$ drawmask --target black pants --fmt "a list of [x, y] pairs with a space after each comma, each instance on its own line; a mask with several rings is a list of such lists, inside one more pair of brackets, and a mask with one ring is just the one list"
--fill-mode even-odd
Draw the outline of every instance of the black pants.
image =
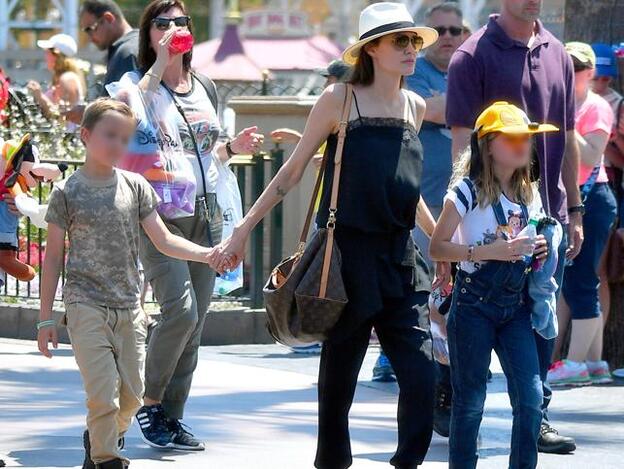
[[380, 342], [395, 371], [400, 391], [397, 416], [398, 424], [398, 448], [390, 463], [399, 468], [412, 469], [422, 463], [427, 453], [432, 435], [435, 375], [429, 326], [426, 292], [411, 292], [406, 298], [385, 301], [383, 310], [365, 322], [347, 339], [339, 342], [327, 341], [323, 346], [320, 365], [318, 389], [319, 407], [319, 424], [318, 443], [315, 466], [320, 469], [342, 469], [351, 466], [352, 458], [348, 425], [348, 415], [354, 396], [358, 375], [368, 346], [372, 326], [376, 331]]

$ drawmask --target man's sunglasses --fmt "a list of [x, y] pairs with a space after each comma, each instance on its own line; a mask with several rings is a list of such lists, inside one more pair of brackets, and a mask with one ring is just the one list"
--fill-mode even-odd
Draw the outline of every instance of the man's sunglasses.
[[411, 42], [412, 47], [418, 51], [422, 48], [423, 40], [420, 36], [416, 35], [412, 35], [402, 34], [403, 35], [398, 35], [393, 38], [393, 43], [397, 49], [402, 50], [406, 49]]
[[460, 36], [463, 32], [463, 28], [459, 27], [452, 26], [448, 27], [442, 26], [437, 26], [439, 27], [434, 27], [440, 37], [444, 36], [447, 32], [449, 32], [451, 36], [456, 37]]
[[190, 16], [180, 16], [173, 18], [157, 17], [151, 20], [152, 23], [158, 30], [163, 31], [168, 30], [172, 21], [177, 27], [188, 27], [191, 21]]
[[95, 32], [99, 26], [102, 20], [102, 18], [98, 18], [97, 20], [90, 25], [82, 29], [83, 32], [89, 36]]

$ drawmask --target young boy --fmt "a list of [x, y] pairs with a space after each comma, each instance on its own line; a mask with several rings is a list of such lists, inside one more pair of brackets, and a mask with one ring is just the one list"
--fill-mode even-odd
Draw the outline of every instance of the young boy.
[[114, 168], [124, 155], [135, 126], [133, 112], [127, 105], [108, 99], [98, 99], [86, 108], [82, 122], [81, 137], [87, 151], [85, 165], [52, 190], [46, 219], [49, 224], [41, 291], [41, 303], [38, 340], [40, 351], [50, 359], [49, 341], [56, 349], [58, 340], [55, 322], [51, 320], [54, 297], [63, 261], [63, 249], [66, 232], [69, 239], [66, 282], [64, 288], [65, 320], [76, 360], [81, 373], [87, 398], [87, 430], [84, 436], [86, 454], [83, 468], [124, 469], [130, 462], [119, 453], [123, 436], [141, 405], [144, 391], [143, 377], [145, 353], [146, 317], [140, 306], [140, 276], [138, 266], [138, 247], [140, 225], [158, 249], [166, 255], [184, 260], [207, 263], [212, 250], [171, 234], [155, 210], [159, 202], [156, 193], [142, 176]]

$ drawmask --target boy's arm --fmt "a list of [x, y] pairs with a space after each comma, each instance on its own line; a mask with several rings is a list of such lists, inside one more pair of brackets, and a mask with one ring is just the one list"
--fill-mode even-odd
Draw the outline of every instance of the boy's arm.
[[[53, 305], [63, 260], [63, 251], [65, 236], [65, 230], [52, 223], [49, 222], [45, 256], [43, 266], [41, 284], [40, 321], [48, 321], [52, 318]], [[51, 359], [52, 355], [49, 349], [49, 344], [51, 341], [54, 348], [58, 348], [58, 340], [56, 326], [50, 326], [42, 328], [38, 332], [38, 344], [40, 352], [47, 357]]]
[[209, 257], [213, 249], [198, 245], [179, 236], [172, 234], [165, 225], [155, 209], [150, 214], [145, 217], [141, 222], [142, 227], [156, 248], [161, 252], [167, 256], [184, 260], [205, 263], [209, 263]]

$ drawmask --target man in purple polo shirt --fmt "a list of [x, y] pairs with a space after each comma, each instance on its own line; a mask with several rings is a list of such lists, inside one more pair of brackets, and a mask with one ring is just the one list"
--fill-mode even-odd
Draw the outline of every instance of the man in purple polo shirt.
[[[561, 286], [565, 258], [572, 259], [578, 254], [583, 240], [582, 223], [583, 206], [581, 202], [577, 180], [579, 153], [574, 134], [575, 104], [574, 99], [574, 72], [572, 63], [563, 45], [539, 22], [542, 0], [501, 0], [501, 14], [491, 16], [488, 24], [470, 37], [453, 56], [449, 68], [446, 116], [447, 125], [451, 126], [453, 155], [454, 160], [468, 146], [474, 123], [482, 110], [495, 101], [508, 101], [524, 109], [532, 121], [552, 123], [562, 130], [536, 139], [541, 175], [540, 190], [545, 211], [567, 226], [567, 243], [563, 243], [556, 280]], [[547, 340], [536, 334], [536, 342], [540, 363], [540, 373], [544, 388], [543, 421], [538, 445], [541, 452], [566, 454], [577, 448], [573, 439], [559, 435], [548, 423], [547, 409], [552, 393], [546, 379], [555, 340]]]

